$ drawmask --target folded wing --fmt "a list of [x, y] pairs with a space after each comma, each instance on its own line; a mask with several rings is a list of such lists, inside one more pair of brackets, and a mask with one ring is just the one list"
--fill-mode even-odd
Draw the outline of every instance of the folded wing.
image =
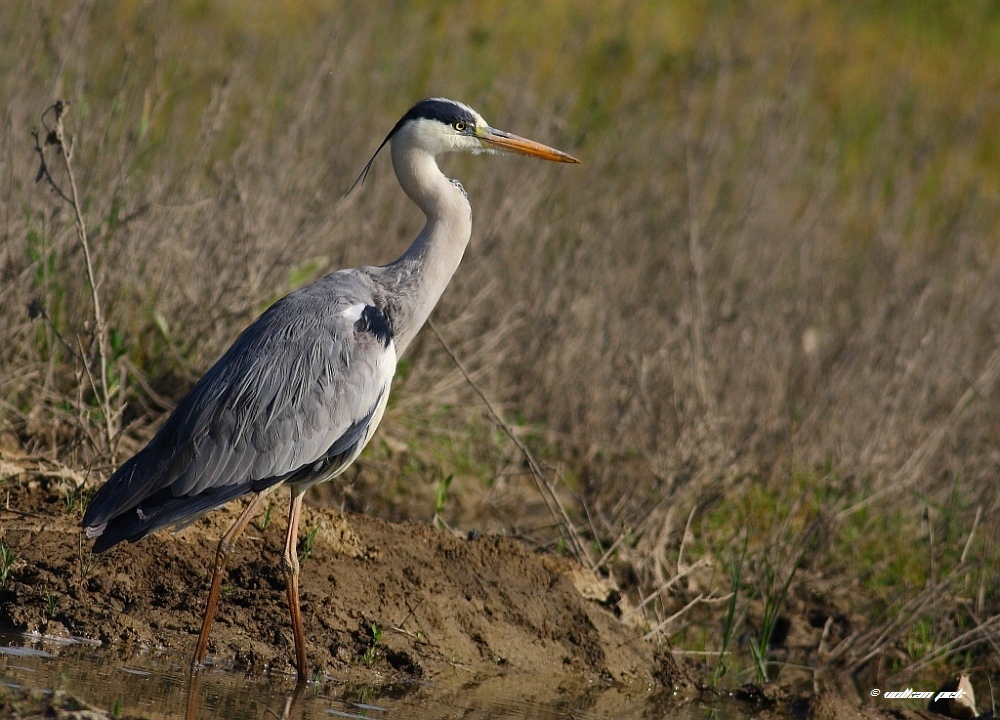
[[145, 448], [120, 467], [91, 500], [83, 521], [89, 535], [98, 537], [93, 551], [100, 552], [124, 540], [134, 541], [162, 527], [187, 522], [235, 498], [282, 482], [311, 484], [335, 477], [357, 457], [381, 420], [397, 362], [390, 328], [362, 277], [349, 271], [333, 274], [280, 300], [244, 331], [231, 348], [203, 376]]

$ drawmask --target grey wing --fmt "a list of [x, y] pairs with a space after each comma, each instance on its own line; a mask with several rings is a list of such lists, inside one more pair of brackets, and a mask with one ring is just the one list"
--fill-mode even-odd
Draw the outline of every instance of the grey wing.
[[338, 272], [281, 300], [250, 326], [182, 401], [148, 446], [120, 468], [90, 503], [83, 522], [91, 535], [100, 535], [95, 552], [125, 539], [135, 540], [162, 526], [185, 521], [244, 494], [281, 482], [310, 483], [334, 477], [353, 461], [370, 438], [384, 410], [397, 360], [390, 327], [357, 275]]

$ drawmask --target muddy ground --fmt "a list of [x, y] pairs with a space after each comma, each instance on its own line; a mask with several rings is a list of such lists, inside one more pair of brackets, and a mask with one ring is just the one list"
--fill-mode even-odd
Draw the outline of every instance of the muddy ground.
[[[699, 679], [617, 621], [604, 588], [579, 566], [561, 557], [535, 553], [517, 540], [502, 536], [465, 537], [421, 523], [389, 523], [372, 517], [307, 506], [302, 517], [302, 535], [316, 529], [309, 556], [302, 565], [301, 596], [309, 657], [314, 672], [369, 682], [393, 677], [435, 682], [481, 682], [502, 676], [573, 677], [591, 685], [625, 688], [681, 702], [704, 698]], [[0, 590], [0, 629], [90, 639], [115, 648], [145, 647], [194, 650], [217, 540], [239, 511], [238, 504], [212, 513], [179, 533], [160, 532], [137, 543], [119, 546], [95, 560], [79, 528], [79, 511], [70, 510], [57, 484], [34, 482], [5, 484], [6, 504], [0, 512], [0, 539], [17, 558]], [[290, 622], [279, 559], [285, 524], [280, 501], [267, 524], [259, 517], [232, 554], [209, 650], [210, 662], [268, 671], [293, 672]], [[860, 706], [853, 697], [801, 697], [777, 688], [737, 695], [746, 709], [770, 716], [811, 718], [884, 717], [886, 712]], [[46, 696], [23, 706], [14, 716], [29, 717], [52, 700]], [[16, 700], [0, 697], [0, 707], [14, 712]], [[377, 643], [373, 635], [373, 625], [382, 631]]]
[[[588, 576], [564, 558], [534, 554], [516, 540], [500, 536], [463, 537], [420, 523], [391, 524], [375, 518], [307, 507], [300, 524], [301, 537], [316, 529], [300, 578], [302, 610], [312, 670], [336, 675], [359, 667], [427, 679], [459, 670], [473, 677], [511, 670], [550, 674], [573, 672], [597, 680], [647, 684], [657, 682], [662, 672], [652, 647], [629, 633], [604, 606], [586, 600], [578, 589]], [[96, 560], [80, 533], [78, 513], [68, 513], [63, 498], [40, 487], [36, 492], [14, 489], [4, 516], [0, 537], [19, 559], [0, 591], [0, 625], [51, 636], [81, 636], [106, 643], [181, 648], [194, 645], [200, 626], [217, 540], [240, 510], [238, 503], [210, 514], [179, 533], [159, 532], [134, 544], [121, 544]], [[267, 669], [292, 670], [291, 629], [279, 554], [286, 525], [279, 501], [264, 531], [262, 517], [252, 524], [232, 554], [208, 654], [219, 661]], [[375, 643], [373, 624], [383, 632]]]

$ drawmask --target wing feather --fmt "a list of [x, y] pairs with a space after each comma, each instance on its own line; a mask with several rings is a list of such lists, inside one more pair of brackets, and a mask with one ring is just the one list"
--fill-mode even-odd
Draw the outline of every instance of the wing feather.
[[[373, 307], [372, 290], [361, 275], [347, 271], [332, 274], [276, 303], [247, 329], [221, 359], [207, 371], [147, 446], [116, 472], [90, 502], [83, 524], [95, 529], [128, 512], [129, 539], [136, 539], [165, 523], [145, 522], [139, 527], [134, 519], [155, 512], [174, 523], [185, 520], [184, 505], [202, 513], [246, 492], [283, 481], [306, 482], [315, 480], [314, 465], [325, 480], [343, 470], [360, 452], [381, 418], [397, 362], [393, 343], [370, 329], [357, 307]], [[103, 546], [117, 541], [104, 537]]]

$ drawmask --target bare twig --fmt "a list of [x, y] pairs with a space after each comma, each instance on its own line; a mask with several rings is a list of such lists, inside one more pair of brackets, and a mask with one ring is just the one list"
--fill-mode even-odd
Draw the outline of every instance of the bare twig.
[[[40, 163], [35, 182], [44, 179], [59, 197], [72, 208], [76, 232], [83, 253], [92, 303], [94, 327], [93, 334], [96, 340], [99, 366], [99, 380], [93, 377], [86, 358], [84, 364], [93, 390], [99, 401], [104, 418], [105, 450], [113, 454], [118, 414], [112, 407], [112, 394], [107, 371], [109, 354], [107, 325], [102, 309], [98, 283], [95, 272], [89, 239], [79, 197], [79, 193], [73, 168], [73, 146], [67, 139], [63, 120], [68, 104], [60, 100], [56, 102], [42, 114], [42, 123], [47, 131], [43, 147], [37, 131], [32, 132], [35, 144], [35, 151]], [[55, 147], [57, 153], [62, 159], [68, 182], [69, 194], [58, 184], [52, 175], [46, 160], [44, 148], [51, 145]], [[54, 116], [54, 124], [51, 128], [45, 120], [50, 113]]]
[[596, 566], [565, 509], [535, 458], [528, 448], [517, 436], [492, 403], [478, 386], [432, 321], [428, 320], [429, 327], [470, 386], [480, 398], [497, 424], [518, 448], [525, 458], [538, 489], [550, 513], [563, 532], [564, 536], [572, 547], [577, 558], [592, 570]]
[[1000, 615], [995, 615], [978, 624], [973, 628], [961, 634], [927, 654], [922, 658], [899, 671], [895, 676], [911, 675], [936, 661], [959, 652], [963, 651], [987, 641], [990, 631], [1000, 626]]
[[967, 559], [970, 548], [972, 543], [982, 515], [982, 507], [980, 504], [977, 508], [976, 515], [971, 529], [959, 561], [959, 565], [964, 565]]
[[685, 574], [688, 569], [697, 565], [702, 561], [698, 561], [692, 566], [683, 564], [683, 555], [688, 538], [691, 537], [691, 526], [698, 507], [696, 504], [691, 510], [689, 514], [681, 540], [677, 558], [677, 567], [678, 575]]
[[34, 319], [41, 316], [62, 346], [69, 352], [70, 356], [77, 360], [81, 360], [73, 347], [71, 346], [55, 325], [41, 301], [37, 299], [33, 299], [28, 305], [29, 318]]
[[689, 565], [682, 571], [671, 577], [669, 581], [661, 585], [638, 605], [632, 609], [621, 618], [622, 624], [631, 618], [634, 614], [643, 609], [652, 601], [661, 595], [675, 585], [679, 581], [696, 570], [711, 565], [710, 561], [706, 558], [701, 558], [693, 564]]
[[929, 587], [899, 607], [894, 616], [882, 624], [859, 634], [853, 634], [839, 643], [828, 656], [831, 661], [840, 660], [855, 671], [885, 651], [904, 633], [914, 626], [921, 618], [934, 611], [946, 595], [968, 571], [967, 567], [957, 566], [935, 585]]
[[695, 606], [699, 604], [716, 604], [727, 600], [732, 596], [731, 592], [723, 596], [707, 596], [703, 594], [699, 594], [678, 611], [662, 621], [644, 635], [643, 639], [647, 640], [651, 639], [661, 633], [664, 629], [682, 616]]

